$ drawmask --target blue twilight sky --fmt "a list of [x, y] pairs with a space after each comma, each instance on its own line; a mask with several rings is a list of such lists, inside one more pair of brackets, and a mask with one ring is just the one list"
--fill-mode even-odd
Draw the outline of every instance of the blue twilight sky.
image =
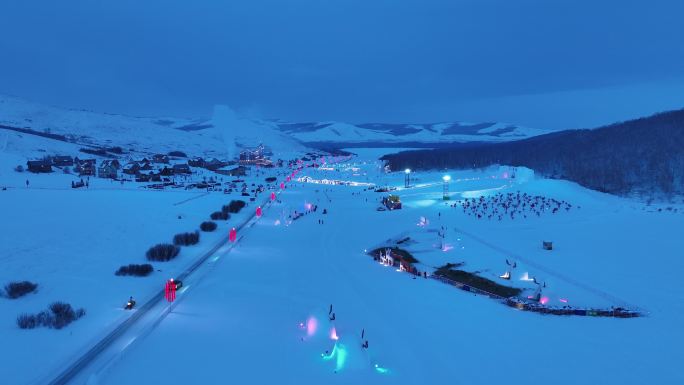
[[30, 100], [62, 106], [138, 115], [209, 116], [214, 104], [228, 104], [244, 115], [301, 121], [320, 120], [367, 122], [503, 121], [542, 128], [567, 128], [589, 126], [684, 106], [684, 0], [672, 0], [184, 0], [3, 0], [0, 4], [0, 93], [20, 96]]

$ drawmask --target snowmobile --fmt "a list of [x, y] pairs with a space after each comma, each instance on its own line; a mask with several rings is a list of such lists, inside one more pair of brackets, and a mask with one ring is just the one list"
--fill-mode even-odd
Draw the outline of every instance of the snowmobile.
[[136, 303], [136, 301], [131, 297], [127, 302], [124, 308], [126, 310], [132, 310]]

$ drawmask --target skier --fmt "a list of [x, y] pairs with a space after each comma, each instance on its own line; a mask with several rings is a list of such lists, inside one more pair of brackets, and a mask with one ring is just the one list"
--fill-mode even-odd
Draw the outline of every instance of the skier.
[[368, 343], [368, 339], [364, 340], [365, 334], [365, 329], [362, 329], [361, 338], [362, 341], [364, 341], [361, 346], [365, 349], [368, 349], [369, 344]]
[[334, 305], [330, 304], [329, 311], [329, 319], [330, 321], [334, 321], [336, 319], [335, 314], [333, 311], [333, 306]]

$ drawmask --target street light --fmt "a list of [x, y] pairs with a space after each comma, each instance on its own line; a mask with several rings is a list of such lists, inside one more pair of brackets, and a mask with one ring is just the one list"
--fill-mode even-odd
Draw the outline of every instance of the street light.
[[410, 174], [411, 170], [408, 168], [406, 169], [405, 170], [405, 188], [408, 188], [410, 185]]
[[444, 175], [442, 178], [444, 183], [443, 184], [443, 200], [448, 200], [450, 199], [448, 191], [448, 185], [451, 178], [449, 175]]

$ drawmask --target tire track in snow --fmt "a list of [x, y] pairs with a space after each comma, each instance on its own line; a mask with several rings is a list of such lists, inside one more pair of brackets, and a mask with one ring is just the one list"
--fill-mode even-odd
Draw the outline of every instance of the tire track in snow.
[[486, 246], [498, 252], [515, 258], [536, 269], [561, 280], [587, 291], [616, 304], [627, 308], [640, 309], [639, 307], [633, 306], [626, 301], [618, 297], [596, 288], [578, 281], [561, 273], [546, 267], [535, 262], [516, 253], [493, 244], [479, 237], [460, 228], [453, 227], [457, 232], [461, 233]]

